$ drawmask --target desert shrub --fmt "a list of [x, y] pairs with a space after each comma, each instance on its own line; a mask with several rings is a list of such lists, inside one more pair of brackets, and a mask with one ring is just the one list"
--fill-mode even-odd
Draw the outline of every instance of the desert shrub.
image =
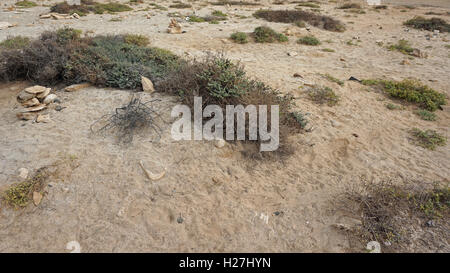
[[190, 16], [189, 17], [189, 21], [192, 22], [205, 22], [206, 20], [204, 18], [196, 16], [197, 15], [192, 15]]
[[32, 1], [24, 0], [25, 1], [20, 1], [15, 3], [15, 5], [20, 7], [27, 8], [34, 7], [38, 5], [36, 3]]
[[419, 16], [418, 16], [405, 22], [404, 25], [412, 27], [418, 29], [423, 29], [431, 31], [436, 30], [438, 30], [442, 32], [450, 32], [450, 24], [449, 24], [444, 20], [436, 17], [429, 19], [424, 18]]
[[98, 14], [102, 14], [106, 12], [112, 13], [119, 12], [131, 11], [132, 9], [129, 5], [112, 2], [110, 3], [99, 3], [89, 0], [82, 0], [80, 5], [70, 5], [66, 2], [58, 3], [51, 7], [51, 11], [53, 12], [65, 14], [71, 14], [76, 13], [81, 16], [87, 15], [87, 14], [92, 12]]
[[328, 80], [332, 82], [336, 83], [341, 86], [345, 85], [344, 84], [344, 82], [343, 81], [338, 79], [334, 77], [329, 74], [324, 74], [323, 76]]
[[239, 5], [246, 6], [244, 5], [252, 6], [256, 6], [261, 4], [254, 2], [242, 1], [238, 1], [222, 0], [218, 0], [220, 1], [210, 3], [211, 5], [222, 6], [230, 5], [230, 6], [235, 5]]
[[234, 42], [242, 44], [248, 43], [248, 37], [246, 33], [242, 32], [234, 32], [236, 33], [232, 33], [230, 37]]
[[278, 33], [274, 30], [269, 27], [263, 26], [261, 26], [254, 29], [253, 36], [256, 42], [261, 43], [271, 43], [276, 41], [280, 42], [284, 42], [288, 41], [288, 39], [284, 34]]
[[215, 10], [217, 11], [213, 11], [212, 14], [214, 16], [226, 18], [227, 16], [228, 15], [220, 11]]
[[442, 105], [446, 105], [446, 98], [445, 94], [436, 91], [416, 80], [406, 79], [400, 82], [396, 81], [384, 80], [363, 80], [362, 82], [364, 85], [375, 86], [379, 87], [386, 93], [392, 97], [402, 99], [411, 102], [419, 104], [421, 107], [430, 111], [435, 111]]
[[23, 48], [29, 44], [30, 43], [30, 39], [28, 37], [20, 36], [14, 36], [16, 37], [11, 37], [1, 42], [0, 43], [0, 51], [3, 47], [3, 49], [19, 49]]
[[126, 34], [125, 36], [124, 34], [124, 39], [125, 43], [132, 44], [138, 46], [146, 46], [149, 44], [149, 40], [148, 37], [142, 35]]
[[[243, 68], [239, 63], [235, 64], [221, 55], [218, 56], [210, 56], [203, 60], [194, 60], [181, 66], [178, 70], [174, 71], [164, 80], [155, 86], [158, 90], [179, 96], [186, 105], [193, 106], [193, 100], [194, 96], [202, 96], [203, 107], [213, 104], [218, 105], [225, 111], [227, 105], [268, 105], [268, 110], [271, 109], [270, 105], [279, 105], [280, 127], [280, 147], [277, 152], [288, 151], [282, 148], [287, 146], [286, 138], [292, 131], [301, 130], [300, 124], [290, 112], [294, 99], [290, 96], [281, 96], [279, 92], [259, 81], [250, 79], [246, 74]], [[224, 121], [223, 129], [226, 130], [226, 125]], [[260, 143], [259, 140], [255, 143]]]
[[[436, 183], [427, 183], [423, 181], [406, 181], [398, 183], [388, 180], [380, 183], [366, 182], [360, 187], [349, 190], [340, 196], [337, 207], [344, 210], [345, 214], [352, 215], [360, 220], [360, 224], [350, 228], [347, 231], [354, 248], [364, 251], [368, 241], [376, 241], [380, 243], [384, 252], [411, 252], [410, 247], [421, 245], [428, 249], [432, 245], [438, 249], [443, 247], [440, 237], [447, 233], [450, 202], [450, 189], [448, 185]], [[423, 228], [436, 224], [432, 231], [436, 233], [435, 239], [428, 236], [429, 232]], [[421, 243], [426, 241], [425, 246]]]
[[395, 110], [402, 109], [402, 106], [396, 105], [397, 104], [388, 103], [387, 105], [386, 103], [386, 108], [390, 110]]
[[417, 145], [427, 149], [434, 150], [435, 150], [437, 146], [445, 146], [446, 144], [447, 138], [444, 136], [433, 130], [427, 130], [423, 131], [417, 128], [413, 128], [411, 131], [411, 134], [413, 138], [413, 142]]
[[328, 52], [332, 53], [333, 52], [337, 52], [333, 49], [329, 48], [322, 48], [324, 49], [320, 49], [324, 52]]
[[300, 44], [313, 46], [320, 45], [320, 41], [315, 37], [312, 35], [307, 35], [309, 36], [305, 36], [298, 39], [297, 42], [298, 43]]
[[97, 85], [124, 88], [135, 88], [140, 86], [140, 77], [145, 76], [154, 81], [158, 81], [179, 64], [179, 57], [166, 50], [152, 47], [152, 48], [136, 45], [134, 37], [130, 42], [130, 36], [99, 36], [92, 38], [80, 38], [79, 31], [72, 29], [61, 29], [55, 32], [44, 32], [39, 39], [31, 41], [29, 45], [22, 49], [4, 50], [0, 52], [0, 79], [5, 80], [27, 79], [42, 85], [52, 85], [60, 82], [69, 83], [89, 82]]
[[305, 128], [308, 123], [308, 121], [307, 119], [303, 113], [298, 111], [295, 111], [291, 113], [295, 120], [300, 126], [302, 129], [306, 129]]
[[346, 3], [341, 6], [337, 8], [339, 9], [360, 9], [362, 8], [360, 4], [356, 3]]
[[386, 5], [378, 5], [373, 8], [377, 10], [384, 9], [388, 9], [388, 6]]
[[316, 27], [331, 31], [336, 31], [341, 32], [345, 30], [345, 27], [342, 22], [327, 16], [324, 16], [309, 12], [297, 10], [260, 10], [252, 14], [257, 18], [261, 18], [267, 21], [271, 22], [292, 23], [296, 23], [301, 21], [306, 22]]
[[402, 39], [400, 40], [399, 40], [397, 44], [388, 46], [390, 47], [387, 48], [392, 51], [398, 51], [404, 54], [408, 54], [407, 55], [411, 54], [414, 50], [414, 48], [412, 48], [409, 42], [409, 41]]
[[173, 8], [183, 9], [186, 8], [191, 8], [192, 6], [192, 5], [185, 3], [178, 3], [171, 5], [168, 7]]
[[306, 90], [307, 94], [311, 100], [319, 104], [323, 104], [325, 103], [329, 106], [333, 106], [337, 104], [339, 101], [339, 96], [335, 94], [335, 93], [331, 88], [318, 86], [317, 85], [312, 87], [311, 87]]
[[417, 110], [419, 111], [415, 111], [415, 114], [419, 116], [422, 120], [431, 121], [435, 121], [437, 118], [436, 114], [427, 110]]

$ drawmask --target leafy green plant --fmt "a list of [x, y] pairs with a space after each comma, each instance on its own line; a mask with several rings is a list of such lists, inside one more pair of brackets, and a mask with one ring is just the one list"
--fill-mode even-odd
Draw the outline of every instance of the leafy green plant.
[[446, 144], [447, 138], [444, 136], [433, 130], [427, 130], [423, 131], [417, 128], [414, 128], [411, 130], [411, 134], [414, 138], [414, 143], [417, 145], [427, 149], [434, 150], [435, 150], [437, 146], [445, 146]]
[[296, 111], [291, 113], [295, 120], [299, 124], [302, 129], [304, 129], [308, 123], [309, 122], [303, 113], [298, 111]]
[[132, 44], [138, 46], [147, 46], [149, 43], [149, 38], [145, 36], [141, 35], [131, 34], [126, 34], [125, 36], [124, 34], [124, 39], [125, 43]]
[[346, 3], [337, 8], [340, 9], [360, 9], [362, 8], [360, 4], [356, 3]]
[[311, 35], [306, 36], [302, 37], [297, 40], [297, 43], [301, 44], [306, 45], [314, 46], [319, 45], [321, 44], [319, 40], [315, 37]]
[[259, 43], [271, 43], [276, 41], [280, 42], [284, 42], [288, 41], [288, 38], [284, 34], [278, 33], [272, 29], [268, 27], [264, 26], [260, 26], [260, 27], [255, 28], [253, 34], [255, 41]]
[[392, 97], [402, 99], [411, 102], [419, 104], [423, 108], [430, 111], [435, 111], [439, 107], [446, 104], [446, 96], [442, 93], [440, 93], [423, 84], [419, 81], [415, 80], [406, 79], [400, 82], [396, 81], [384, 80], [372, 80], [363, 80], [361, 84], [372, 86], [376, 86], [381, 87], [383, 91]]
[[400, 40], [399, 40], [397, 44], [388, 46], [388, 49], [392, 51], [398, 51], [402, 53], [407, 55], [411, 54], [414, 50], [414, 48], [412, 48], [409, 42], [409, 41], [402, 39]]
[[246, 33], [242, 32], [234, 32], [236, 33], [232, 33], [230, 37], [234, 42], [242, 44], [248, 43], [248, 35]]
[[415, 114], [419, 116], [422, 120], [431, 121], [435, 121], [437, 118], [436, 114], [427, 110], [419, 110], [415, 111]]

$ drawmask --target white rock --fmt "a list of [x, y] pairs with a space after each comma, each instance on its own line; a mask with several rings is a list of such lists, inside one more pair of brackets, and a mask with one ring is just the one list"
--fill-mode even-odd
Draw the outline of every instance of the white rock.
[[44, 104], [49, 104], [54, 102], [54, 100], [58, 97], [54, 94], [50, 94], [46, 96], [43, 101]]
[[42, 99], [46, 97], [46, 96], [50, 94], [51, 88], [47, 88], [44, 92], [37, 94], [37, 96], [35, 96], [39, 99]]
[[25, 92], [32, 94], [38, 94], [46, 91], [47, 89], [47, 88], [43, 86], [35, 85], [36, 86], [29, 87], [24, 89]]
[[141, 82], [144, 93], [145, 92], [149, 93], [153, 93], [155, 90], [153, 84], [150, 79], [147, 78], [143, 76], [141, 76]]
[[30, 107], [35, 106], [40, 104], [39, 100], [37, 98], [33, 98], [31, 99], [26, 101], [21, 104], [25, 107]]
[[0, 22], [0, 30], [3, 29], [10, 28], [8, 27], [13, 27], [14, 25], [8, 22]]
[[218, 139], [215, 144], [216, 147], [218, 148], [222, 148], [224, 147], [226, 143], [225, 140], [221, 139]]
[[20, 168], [18, 171], [18, 176], [23, 179], [26, 179], [27, 178], [29, 173], [28, 169], [24, 168]]
[[287, 55], [290, 56], [297, 56], [298, 54], [299, 53], [292, 51], [294, 52], [288, 52]]
[[50, 116], [51, 115], [47, 114], [43, 115], [39, 114], [36, 119], [36, 122], [39, 123], [47, 123], [51, 121]]
[[28, 112], [36, 112], [42, 110], [46, 108], [46, 105], [44, 104], [40, 104], [32, 107], [27, 108], [22, 111], [23, 113]]

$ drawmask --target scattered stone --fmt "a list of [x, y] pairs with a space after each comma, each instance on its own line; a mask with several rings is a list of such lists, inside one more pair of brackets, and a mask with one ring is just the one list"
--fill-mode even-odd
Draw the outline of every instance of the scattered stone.
[[384, 243], [386, 246], [390, 246], [393, 244], [389, 241], [385, 241]]
[[406, 59], [402, 61], [401, 64], [402, 65], [409, 65], [412, 63], [408, 62], [410, 61]]
[[430, 220], [426, 222], [426, 226], [430, 227], [434, 227], [435, 226], [435, 222], [432, 220]]
[[341, 61], [345, 62], [346, 60], [344, 58], [340, 58], [340, 62]]
[[36, 119], [36, 122], [39, 123], [49, 123], [51, 121], [50, 116], [49, 114], [44, 114], [46, 115], [40, 114], [39, 114]]
[[37, 206], [40, 204], [40, 203], [43, 197], [44, 196], [40, 193], [35, 191], [33, 193], [33, 201], [36, 207]]
[[72, 17], [76, 19], [80, 19], [80, 15], [76, 14], [78, 13], [74, 13], [73, 12]]
[[303, 78], [303, 76], [298, 73], [294, 73], [293, 76], [294, 77]]
[[424, 52], [419, 49], [414, 49], [412, 53], [410, 53], [410, 55], [421, 58], [427, 58], [428, 56], [428, 54]]
[[31, 120], [35, 119], [36, 115], [37, 114], [31, 113], [17, 113], [17, 118], [19, 118], [21, 120]]
[[143, 76], [141, 76], [141, 82], [144, 93], [145, 92], [149, 93], [153, 93], [155, 91], [154, 86], [151, 80]]
[[221, 139], [218, 139], [215, 144], [216, 147], [218, 148], [222, 148], [224, 147], [226, 143], [225, 140]]
[[296, 56], [299, 54], [296, 52], [288, 52], [287, 55], [290, 56]]
[[25, 107], [30, 107], [35, 106], [40, 104], [39, 100], [37, 98], [33, 98], [31, 99], [26, 101], [21, 104]]
[[43, 101], [44, 104], [48, 104], [52, 103], [56, 100], [57, 96], [54, 94], [50, 94], [46, 96]]
[[29, 173], [28, 169], [24, 168], [20, 168], [18, 171], [19, 174], [18, 175], [20, 178], [25, 179], [27, 178]]
[[179, 224], [183, 223], [184, 220], [180, 215], [177, 219], [177, 221]]
[[174, 19], [172, 18], [168, 27], [167, 32], [170, 34], [178, 34], [182, 33], [181, 25]]
[[80, 84], [76, 84], [66, 87], [65, 90], [67, 92], [72, 92], [77, 91], [84, 88], [90, 87], [92, 85], [89, 83], [82, 83]]

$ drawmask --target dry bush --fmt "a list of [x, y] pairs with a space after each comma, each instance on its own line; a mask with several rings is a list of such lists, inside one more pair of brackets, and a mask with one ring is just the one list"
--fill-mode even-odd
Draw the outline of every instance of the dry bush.
[[315, 13], [311, 12], [302, 11], [296, 10], [260, 10], [254, 13], [255, 18], [261, 18], [267, 20], [265, 21], [274, 22], [289, 23], [306, 22], [312, 25], [326, 30], [333, 31], [341, 32], [345, 30], [344, 24], [338, 20], [335, 19], [328, 16], [319, 15]]
[[430, 19], [423, 18], [423, 17], [418, 16], [405, 22], [404, 25], [412, 27], [418, 29], [422, 29], [431, 31], [435, 30], [439, 30], [441, 32], [450, 32], [450, 24], [449, 24], [444, 20], [440, 18], [434, 17]]
[[450, 204], [450, 188], [448, 184], [432, 184], [421, 181], [408, 181], [401, 183], [395, 183], [389, 180], [380, 183], [366, 182], [359, 188], [349, 190], [340, 196], [337, 207], [348, 215], [362, 220], [359, 225], [345, 228], [350, 240], [352, 251], [364, 251], [366, 244], [370, 241], [380, 242], [383, 252], [425, 252], [448, 251], [450, 246], [447, 240], [448, 236]]

